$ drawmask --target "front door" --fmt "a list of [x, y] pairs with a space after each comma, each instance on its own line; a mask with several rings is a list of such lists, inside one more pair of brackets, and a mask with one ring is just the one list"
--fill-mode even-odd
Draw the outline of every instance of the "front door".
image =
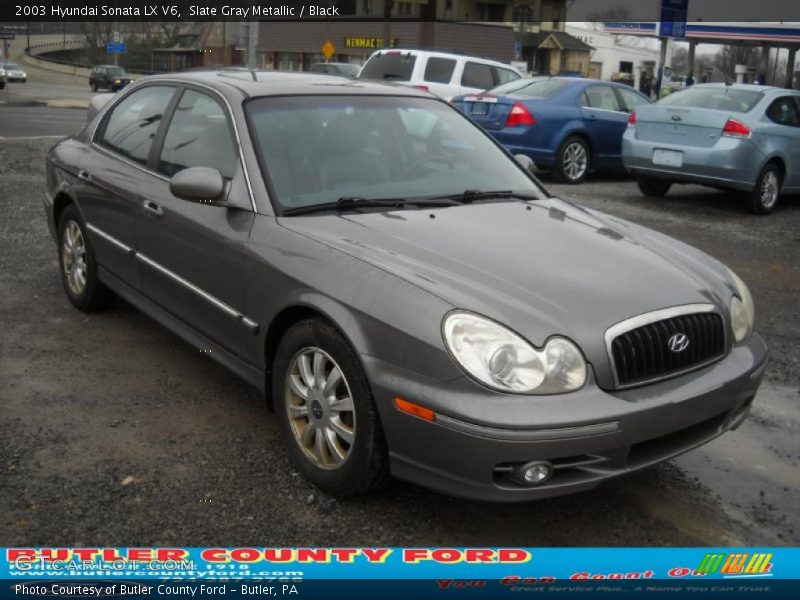
[[[151, 157], [151, 167], [157, 172], [144, 180], [137, 220], [143, 293], [150, 299], [224, 349], [240, 357], [244, 357], [246, 344], [255, 332], [257, 326], [246, 317], [244, 309], [244, 279], [247, 245], [254, 217], [229, 116], [219, 99], [213, 94], [188, 87], [183, 91], [161, 143]], [[170, 178], [182, 169], [201, 166], [218, 169], [228, 184], [227, 199], [248, 209], [229, 208], [187, 201], [171, 195], [169, 184]]]

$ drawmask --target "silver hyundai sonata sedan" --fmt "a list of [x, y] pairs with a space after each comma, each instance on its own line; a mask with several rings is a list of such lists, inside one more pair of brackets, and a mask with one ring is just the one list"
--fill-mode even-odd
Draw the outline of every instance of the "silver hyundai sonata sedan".
[[410, 88], [316, 75], [227, 71], [158, 76], [139, 80], [100, 109], [80, 135], [60, 141], [48, 154], [44, 208], [57, 248], [66, 295], [78, 310], [95, 311], [119, 295], [263, 391], [282, 428], [288, 454], [305, 476], [327, 493], [343, 495], [371, 490], [390, 474], [449, 494], [503, 501], [533, 499], [590, 489], [609, 478], [652, 465], [705, 443], [743, 422], [758, 388], [766, 363], [766, 344], [753, 332], [754, 304], [745, 284], [721, 263], [691, 247], [647, 229], [550, 196], [524, 165], [446, 102]]

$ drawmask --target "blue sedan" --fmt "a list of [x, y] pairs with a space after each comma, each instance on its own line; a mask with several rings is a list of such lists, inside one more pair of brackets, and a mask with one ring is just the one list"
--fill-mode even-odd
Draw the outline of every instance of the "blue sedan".
[[538, 167], [552, 170], [554, 177], [563, 182], [577, 183], [583, 180], [591, 169], [622, 168], [621, 153], [622, 137], [628, 124], [629, 115], [639, 107], [650, 103], [648, 98], [626, 85], [596, 80], [565, 77], [519, 79], [477, 95], [458, 96], [452, 100], [453, 104], [484, 128], [513, 154], [523, 154], [532, 158]]

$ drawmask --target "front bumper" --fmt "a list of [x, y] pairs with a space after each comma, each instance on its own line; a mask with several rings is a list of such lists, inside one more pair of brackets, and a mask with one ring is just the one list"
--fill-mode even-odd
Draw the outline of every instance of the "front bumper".
[[[622, 157], [624, 165], [629, 171], [679, 182], [694, 183], [746, 191], [752, 191], [764, 160], [764, 156], [750, 140], [724, 137], [720, 137], [714, 145], [709, 147], [696, 147], [659, 141], [642, 140], [635, 137], [635, 133], [630, 127], [624, 134], [622, 142]], [[655, 149], [675, 150], [683, 153], [683, 164], [679, 167], [669, 167], [652, 163]]]
[[[676, 378], [624, 391], [603, 391], [591, 380], [581, 392], [555, 396], [526, 396], [492, 393], [464, 377], [447, 383], [429, 379], [371, 357], [362, 357], [380, 413], [389, 448], [392, 475], [448, 494], [490, 501], [521, 501], [555, 496], [592, 489], [604, 480], [647, 467], [692, 449], [738, 426], [746, 415], [763, 375], [768, 351], [762, 339], [754, 333], [745, 344], [734, 347], [726, 358], [710, 366]], [[535, 460], [550, 462], [554, 468], [552, 477], [538, 486], [521, 484], [513, 475], [515, 468]], [[395, 395], [432, 409], [438, 415], [433, 423], [395, 410], [393, 402]]]

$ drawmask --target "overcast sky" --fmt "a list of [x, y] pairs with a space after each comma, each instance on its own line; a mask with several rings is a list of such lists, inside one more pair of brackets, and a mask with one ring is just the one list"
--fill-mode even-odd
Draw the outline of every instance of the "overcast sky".
[[[800, 22], [800, 2], [796, 0], [688, 0], [688, 21], [793, 21]], [[571, 21], [586, 21], [589, 15], [605, 8], [621, 6], [629, 9], [629, 20], [646, 21], [659, 21], [660, 0], [567, 0], [568, 8], [567, 18]]]

